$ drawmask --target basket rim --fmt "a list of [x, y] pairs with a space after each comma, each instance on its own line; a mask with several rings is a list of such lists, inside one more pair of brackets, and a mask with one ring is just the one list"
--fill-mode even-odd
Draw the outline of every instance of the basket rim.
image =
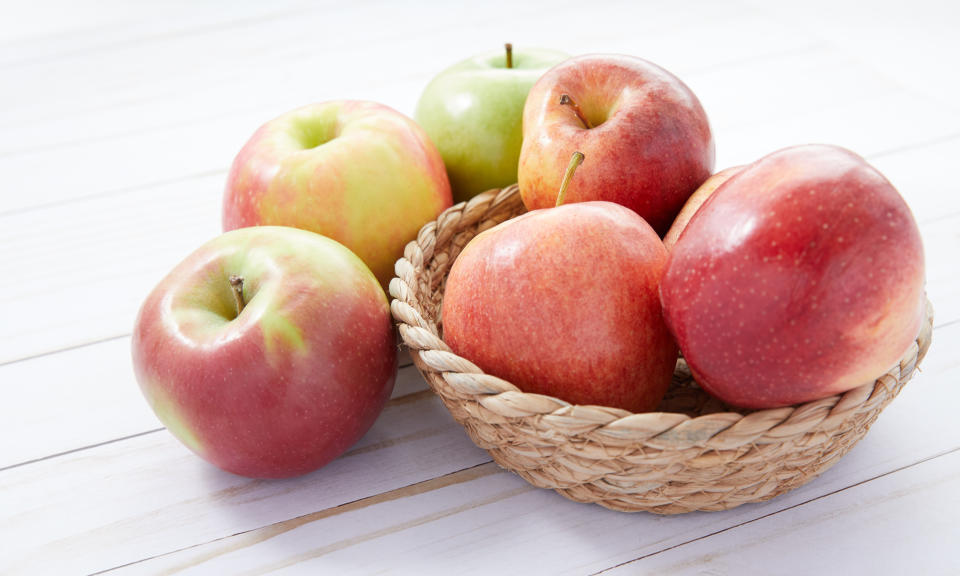
[[[581, 423], [571, 435], [579, 435], [588, 422], [587, 431], [602, 428], [621, 441], [631, 437], [655, 445], [654, 440], [663, 440], [663, 449], [680, 449], [719, 439], [722, 446], [732, 448], [740, 445], [813, 431], [826, 420], [834, 421], [856, 410], [882, 408], [896, 393], [895, 387], [909, 379], [929, 348], [932, 336], [933, 306], [927, 297], [925, 317], [918, 334], [896, 364], [870, 382], [838, 394], [784, 407], [741, 411], [733, 410], [693, 416], [679, 412], [656, 411], [636, 413], [623, 409], [604, 406], [574, 404], [553, 396], [525, 392], [509, 381], [484, 372], [469, 360], [455, 354], [443, 340], [435, 323], [425, 317], [412, 281], [431, 262], [437, 235], [452, 236], [441, 229], [457, 223], [467, 223], [463, 228], [481, 223], [489, 213], [522, 205], [518, 186], [514, 184], [505, 188], [489, 190], [447, 209], [421, 229], [417, 239], [409, 243], [395, 266], [396, 276], [390, 281], [391, 309], [401, 337], [419, 370], [435, 372], [450, 386], [456, 397], [477, 401], [486, 408], [505, 418], [548, 417], [566, 429], [572, 420]], [[443, 398], [449, 396], [427, 378], [432, 389]]]

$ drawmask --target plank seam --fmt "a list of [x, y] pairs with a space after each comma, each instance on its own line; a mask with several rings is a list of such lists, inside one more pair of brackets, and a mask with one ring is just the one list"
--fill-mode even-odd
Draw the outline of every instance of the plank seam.
[[658, 551], [649, 553], [631, 560], [626, 561], [602, 570], [590, 574], [589, 576], [597, 576], [618, 568], [641, 561], [666, 552], [739, 528], [793, 509], [807, 505], [888, 476], [941, 457], [948, 456], [960, 450], [960, 446], [929, 456], [878, 475], [804, 501], [749, 520], [744, 521], [714, 532], [673, 545]]

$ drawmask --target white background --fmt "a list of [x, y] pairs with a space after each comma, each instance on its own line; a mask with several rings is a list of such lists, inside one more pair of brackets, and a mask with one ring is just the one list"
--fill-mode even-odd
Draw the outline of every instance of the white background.
[[[956, 176], [960, 147], [960, 8], [953, 2], [570, 2], [393, 3], [376, 1], [314, 3], [302, 1], [158, 2], [41, 0], [3, 4], [0, 26], [0, 573], [306, 573], [633, 574], [958, 573], [960, 428], [956, 423], [960, 370], [960, 189]], [[220, 472], [189, 453], [162, 428], [136, 389], [129, 359], [129, 335], [138, 304], [168, 269], [220, 230], [220, 199], [226, 171], [235, 153], [260, 124], [290, 108], [332, 98], [376, 99], [409, 115], [428, 80], [453, 62], [509, 42], [580, 52], [620, 52], [645, 57], [676, 73], [697, 93], [710, 117], [717, 143], [717, 168], [744, 163], [783, 146], [811, 142], [837, 143], [863, 154], [902, 191], [924, 235], [929, 295], [936, 309], [934, 343], [922, 369], [856, 448], [823, 477], [781, 498], [724, 512], [667, 517], [618, 513], [573, 503], [502, 471], [471, 443], [411, 366], [402, 369], [394, 398], [369, 434], [345, 456], [312, 475], [288, 481], [252, 481]]]

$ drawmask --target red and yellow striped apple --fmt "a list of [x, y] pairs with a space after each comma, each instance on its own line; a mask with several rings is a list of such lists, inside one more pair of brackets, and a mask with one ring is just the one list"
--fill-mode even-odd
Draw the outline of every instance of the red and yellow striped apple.
[[660, 288], [665, 317], [695, 377], [703, 388], [726, 402], [747, 408], [768, 408], [795, 404], [840, 393], [874, 380], [894, 365], [918, 334], [925, 313], [924, 262], [920, 233], [909, 209], [897, 190], [872, 166], [852, 152], [832, 146], [812, 145], [783, 149], [752, 163], [721, 185], [693, 217], [674, 247]]
[[244, 476], [264, 478], [297, 476], [323, 466], [355, 443], [374, 422], [393, 389], [397, 368], [394, 333], [386, 297], [375, 277], [358, 257], [337, 242], [310, 232], [284, 227], [255, 227], [228, 232], [204, 245], [175, 267], [147, 297], [137, 317], [132, 340], [133, 365], [140, 388], [161, 422], [189, 449], [224, 470]]
[[707, 117], [698, 99], [685, 84], [666, 70], [639, 58], [614, 55], [588, 55], [570, 59], [550, 69], [535, 84], [528, 95], [523, 114], [523, 140], [518, 171], [519, 185], [525, 206], [530, 210], [553, 206], [565, 164], [575, 150], [581, 151], [590, 159], [579, 171], [569, 190], [567, 202], [606, 200], [624, 205], [638, 213], [662, 236], [687, 199], [712, 173], [714, 162], [714, 142]]
[[393, 275], [393, 266], [408, 242], [415, 238], [420, 228], [452, 204], [451, 191], [442, 158], [423, 130], [407, 117], [384, 105], [359, 101], [332, 101], [306, 106], [284, 114], [262, 126], [241, 149], [229, 172], [223, 202], [223, 230], [259, 225], [281, 225], [305, 229], [333, 238], [357, 254], [371, 269], [385, 288]]
[[526, 392], [551, 395], [572, 403], [611, 406], [636, 412], [654, 410], [669, 387], [678, 352], [663, 320], [657, 291], [668, 255], [655, 231], [630, 209], [610, 202], [584, 202], [530, 212], [477, 235], [466, 246], [453, 265], [446, 284], [442, 307], [443, 337], [453, 351], [478, 365], [483, 371], [508, 380]]

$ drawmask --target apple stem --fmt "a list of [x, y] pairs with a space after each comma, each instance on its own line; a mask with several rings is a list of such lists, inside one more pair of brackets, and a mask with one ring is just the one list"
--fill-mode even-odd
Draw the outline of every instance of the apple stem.
[[565, 200], [567, 190], [574, 174], [579, 165], [584, 161], [585, 157], [583, 153], [579, 151], [575, 151], [571, 158], [565, 173], [559, 190], [555, 206], [559, 206], [563, 204]]
[[512, 47], [512, 43], [505, 43], [506, 59], [506, 68], [513, 68]]
[[567, 94], [562, 94], [559, 103], [562, 105], [570, 106], [584, 126], [589, 129], [593, 127], [587, 120], [578, 104]]
[[237, 275], [230, 275], [229, 280], [236, 304], [237, 312], [237, 317], [241, 314], [246, 304], [243, 295], [243, 291], [244, 277]]

